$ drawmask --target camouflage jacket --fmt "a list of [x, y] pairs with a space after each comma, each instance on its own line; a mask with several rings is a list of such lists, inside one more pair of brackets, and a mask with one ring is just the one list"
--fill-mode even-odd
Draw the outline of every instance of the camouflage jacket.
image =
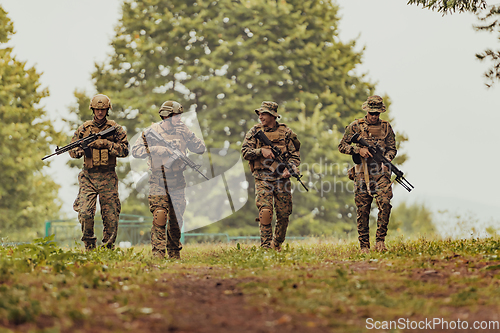
[[[346, 127], [345, 132], [338, 147], [338, 148], [341, 153], [353, 155], [358, 154], [361, 146], [358, 144], [353, 145], [347, 142], [354, 133], [359, 133], [361, 137], [365, 139], [370, 145], [379, 144], [384, 151], [384, 156], [391, 161], [397, 154], [395, 135], [393, 130], [389, 122], [380, 119], [376, 124], [368, 124], [365, 118], [356, 120]], [[367, 160], [368, 165], [374, 161], [371, 158]]]
[[[110, 127], [114, 126], [118, 127], [114, 135], [106, 138], [106, 139], [112, 143], [109, 149], [91, 149], [92, 153], [92, 157], [85, 156], [84, 163], [84, 168], [89, 169], [95, 167], [107, 166], [112, 167], [116, 166], [116, 157], [128, 157], [129, 151], [127, 136], [125, 130], [119, 125], [115, 121], [106, 119], [105, 123], [99, 124], [94, 121], [96, 120], [90, 120], [83, 123], [75, 132], [72, 138], [71, 142], [81, 139], [95, 133], [98, 133]], [[72, 158], [80, 158], [85, 155], [83, 149], [76, 148], [68, 152]]]
[[289, 128], [285, 124], [281, 124], [277, 122], [274, 128], [265, 127], [261, 124], [254, 125], [246, 135], [242, 144], [241, 152], [244, 159], [248, 160], [251, 168], [252, 174], [256, 179], [272, 181], [283, 178], [281, 172], [274, 172], [266, 168], [258, 168], [254, 166], [260, 162], [260, 165], [270, 165], [265, 160], [262, 154], [262, 144], [252, 136], [260, 130], [262, 130], [269, 137], [268, 133], [277, 132], [282, 132], [279, 142], [276, 139], [276, 146], [279, 146], [283, 153], [288, 153], [289, 157], [289, 162], [297, 167], [300, 165], [300, 143], [295, 133]]
[[[206, 147], [202, 140], [197, 137], [185, 124], [181, 123], [177, 125], [168, 124], [171, 125], [166, 129], [162, 127], [159, 123], [154, 123], [151, 127], [144, 131], [134, 144], [132, 148], [132, 153], [133, 157], [141, 159], [148, 159], [148, 165], [154, 176], [158, 176], [162, 178], [162, 172], [167, 171], [166, 178], [178, 177], [183, 171], [185, 167], [181, 161], [177, 161], [173, 163], [170, 170], [165, 170], [162, 163], [154, 163], [155, 154], [151, 153], [150, 149], [155, 146], [164, 147], [165, 144], [145, 134], [151, 129], [152, 129], [164, 139], [165, 141], [174, 142], [178, 149], [186, 156], [187, 150], [197, 154], [201, 154], [205, 152]], [[168, 159], [168, 156], [164, 156], [164, 158]], [[170, 173], [173, 177], [168, 177]]]

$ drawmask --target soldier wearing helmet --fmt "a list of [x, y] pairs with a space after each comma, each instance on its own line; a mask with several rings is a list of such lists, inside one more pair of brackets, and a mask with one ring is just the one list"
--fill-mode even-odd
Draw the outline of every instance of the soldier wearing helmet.
[[115, 135], [106, 139], [98, 139], [90, 144], [91, 152], [90, 156], [85, 155], [83, 149], [77, 147], [68, 153], [73, 158], [79, 158], [84, 157], [83, 169], [78, 176], [79, 184], [79, 192], [74, 204], [74, 210], [78, 212], [78, 219], [81, 224], [83, 236], [81, 240], [84, 242], [86, 250], [93, 250], [96, 246], [96, 238], [94, 232], [94, 218], [96, 210], [96, 203], [98, 195], [101, 209], [101, 214], [104, 226], [102, 244], [108, 248], [113, 248], [116, 239], [121, 205], [118, 195], [118, 180], [115, 170], [117, 157], [128, 157], [128, 143], [125, 130], [114, 121], [106, 119], [112, 106], [109, 97], [100, 93], [91, 99], [89, 107], [94, 115], [93, 119], [85, 122], [77, 129], [72, 138], [72, 142], [102, 131], [113, 126], [118, 127]]
[[367, 148], [358, 144], [351, 145], [350, 139], [354, 133], [358, 133], [371, 145], [378, 144], [385, 152], [385, 156], [390, 162], [397, 154], [395, 135], [390, 123], [380, 118], [380, 114], [387, 110], [380, 96], [375, 95], [367, 98], [361, 109], [367, 112], [364, 118], [356, 120], [347, 126], [343, 137], [338, 147], [341, 153], [353, 155], [353, 160], [360, 161], [349, 172], [349, 179], [354, 180], [355, 192], [355, 202], [357, 209], [357, 227], [361, 251], [367, 254], [370, 250], [369, 229], [369, 217], [373, 198], [375, 198], [379, 211], [378, 216], [375, 249], [379, 251], [386, 251], [385, 240], [387, 233], [391, 207], [390, 201], [393, 195], [392, 190], [392, 184], [390, 180], [391, 172], [383, 165], [375, 161]]
[[[185, 192], [186, 182], [183, 174], [185, 167], [181, 160], [176, 160], [172, 163], [170, 157], [172, 153], [166, 146], [165, 141], [177, 147], [185, 155], [188, 150], [194, 153], [201, 154], [205, 151], [205, 144], [180, 120], [183, 109], [182, 105], [175, 101], [165, 101], [158, 110], [162, 121], [158, 123], [153, 123], [150, 128], [144, 131], [132, 147], [132, 154], [135, 158], [148, 159], [148, 165], [151, 172], [149, 183], [149, 208], [153, 215], [153, 224], [151, 230], [151, 240], [153, 256], [164, 259], [167, 251], [168, 258], [175, 259], [180, 259], [180, 253], [182, 246], [180, 240], [183, 223], [183, 216], [186, 206]], [[153, 130], [163, 138], [163, 142], [149, 135]]]
[[[259, 211], [259, 224], [261, 243], [261, 247], [274, 249], [280, 251], [285, 238], [289, 222], [289, 216], [292, 212], [292, 200], [290, 174], [288, 170], [280, 167], [275, 167], [273, 151], [253, 136], [261, 129], [272, 143], [284, 152], [290, 155], [289, 162], [298, 168], [300, 161], [300, 143], [295, 133], [283, 123], [276, 122], [279, 116], [277, 112], [278, 104], [274, 102], [264, 101], [260, 107], [254, 111], [259, 116], [260, 124], [254, 125], [246, 135], [241, 150], [244, 159], [249, 161], [250, 169], [255, 179], [256, 205]], [[274, 236], [272, 228], [273, 211], [277, 212]]]

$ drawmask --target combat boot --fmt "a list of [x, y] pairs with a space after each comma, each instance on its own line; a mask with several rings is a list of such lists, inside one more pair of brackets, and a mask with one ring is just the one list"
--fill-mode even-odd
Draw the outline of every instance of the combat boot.
[[167, 249], [168, 259], [179, 260], [181, 259], [180, 252], [179, 250], [173, 250]]
[[85, 251], [91, 251], [95, 249], [96, 247], [96, 243], [94, 242], [86, 242], [85, 245]]
[[370, 248], [365, 246], [366, 247], [361, 247], [360, 250], [361, 253], [364, 254], [369, 254], [370, 252]]
[[153, 249], [152, 253], [154, 258], [160, 259], [164, 259], [165, 257], [165, 250], [163, 250]]
[[380, 252], [384, 252], [388, 250], [385, 245], [385, 242], [383, 241], [377, 241], [375, 247], [376, 251]]
[[275, 239], [273, 239], [271, 243], [271, 248], [278, 252], [281, 252], [281, 245], [277, 243]]

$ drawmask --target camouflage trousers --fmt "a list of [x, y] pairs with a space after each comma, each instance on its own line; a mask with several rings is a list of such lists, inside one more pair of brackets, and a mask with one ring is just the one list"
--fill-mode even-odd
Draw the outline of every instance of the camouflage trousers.
[[79, 184], [79, 192], [77, 198], [74, 203], [73, 208], [78, 214], [78, 218], [82, 228], [83, 237], [80, 239], [84, 242], [86, 249], [90, 249], [95, 248], [96, 242], [96, 238], [94, 232], [94, 220], [96, 209], [97, 197], [99, 197], [99, 201], [104, 228], [102, 241], [107, 247], [112, 248], [117, 236], [119, 216], [121, 209], [121, 205], [118, 194], [118, 179], [115, 171], [97, 172], [90, 172], [87, 170], [82, 170], [79, 174], [78, 178]]
[[176, 189], [169, 189], [168, 193], [163, 186], [150, 183], [150, 190], [148, 198], [149, 204], [149, 208], [152, 213], [158, 208], [162, 208], [166, 210], [168, 214], [168, 222], [166, 226], [161, 227], [153, 224], [151, 230], [151, 242], [153, 255], [164, 258], [166, 249], [170, 257], [176, 256], [183, 247], [180, 240], [183, 224], [183, 217], [186, 207], [185, 191], [184, 188]]
[[373, 196], [369, 194], [367, 188], [363, 173], [357, 173], [355, 179], [355, 202], [357, 209], [357, 221], [358, 239], [362, 248], [366, 247], [370, 248], [369, 233], [369, 217], [373, 198], [375, 198], [379, 212], [378, 213], [377, 223], [376, 242], [380, 241], [384, 241], [387, 234], [390, 214], [392, 207], [389, 201], [393, 198], [392, 187], [389, 173], [383, 173], [370, 176], [370, 189], [376, 193]]
[[255, 189], [256, 197], [255, 201], [259, 212], [263, 209], [268, 209], [276, 212], [276, 222], [274, 236], [273, 235], [272, 224], [264, 225], [261, 222], [260, 227], [261, 247], [267, 248], [271, 248], [271, 240], [278, 248], [285, 240], [286, 234], [289, 222], [289, 216], [291, 215], [293, 206], [292, 201], [291, 186], [291, 182], [289, 178], [272, 181], [255, 179]]

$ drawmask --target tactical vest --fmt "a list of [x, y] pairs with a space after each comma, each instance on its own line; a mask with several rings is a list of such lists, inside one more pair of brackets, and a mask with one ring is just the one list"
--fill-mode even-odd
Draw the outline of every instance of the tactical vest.
[[[187, 145], [186, 141], [180, 132], [176, 130], [175, 134], [170, 134], [165, 131], [158, 123], [153, 123], [151, 128], [163, 138], [167, 141], [173, 143], [184, 155], [187, 149]], [[182, 171], [186, 168], [183, 162], [179, 160], [176, 160], [169, 169], [170, 172], [177, 172]], [[162, 158], [162, 164], [166, 163], [169, 157], [169, 156]]]
[[[284, 153], [285, 153], [287, 149], [285, 140], [286, 136], [286, 128], [287, 128], [285, 124], [279, 124], [277, 130], [272, 132], [263, 132], [273, 144], [273, 145], [277, 147]], [[261, 156], [255, 160], [249, 161], [251, 171], [255, 170], [264, 169], [270, 169], [271, 165], [270, 161], [266, 161], [265, 157]], [[268, 146], [263, 146], [259, 139], [257, 140], [257, 144], [256, 148], [271, 148]], [[256, 129], [256, 131], [263, 130], [263, 126], [259, 125]]]
[[[356, 124], [358, 127], [357, 133], [360, 133], [360, 137], [364, 138], [370, 145], [378, 144], [384, 151], [386, 148], [386, 138], [389, 133], [389, 124], [387, 121], [380, 119], [378, 123], [374, 125], [370, 125], [366, 123], [365, 118], [356, 120]], [[355, 164], [355, 173], [364, 172], [363, 164]], [[366, 162], [369, 164], [373, 163], [373, 161], [370, 157]], [[357, 144], [358, 147], [363, 147], [361, 144]]]
[[[91, 157], [84, 156], [84, 169], [90, 169], [96, 167], [116, 167], [116, 156], [109, 155], [109, 149], [95, 149], [91, 148]], [[82, 138], [86, 137], [92, 134], [98, 133], [106, 129], [118, 124], [112, 120], [107, 120], [106, 124], [99, 128], [91, 121], [86, 121], [83, 125], [83, 134]], [[110, 137], [108, 140], [112, 141]]]
[[[389, 133], [389, 122], [380, 119], [378, 124], [374, 125], [370, 125], [366, 123], [364, 118], [362, 119], [358, 119], [356, 124], [358, 125], [358, 131], [361, 137], [365, 139], [371, 146], [377, 144], [385, 150], [386, 146], [386, 138]], [[362, 146], [358, 144], [359, 147], [363, 147]]]

